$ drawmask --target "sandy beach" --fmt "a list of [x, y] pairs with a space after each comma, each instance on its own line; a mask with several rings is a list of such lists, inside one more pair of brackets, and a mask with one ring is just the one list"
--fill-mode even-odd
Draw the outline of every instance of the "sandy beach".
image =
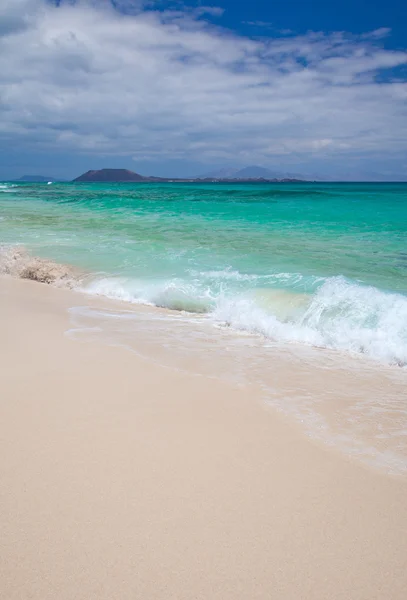
[[[190, 375], [152, 363], [123, 348], [73, 340], [64, 334], [70, 326], [67, 310], [75, 303], [74, 292], [4, 277], [0, 281], [0, 480], [0, 597], [9, 600], [175, 600], [208, 599], [405, 600], [407, 589], [407, 479], [377, 472], [306, 437], [300, 427], [264, 405], [249, 387], [238, 388], [226, 382]], [[97, 301], [80, 297], [81, 305]]]

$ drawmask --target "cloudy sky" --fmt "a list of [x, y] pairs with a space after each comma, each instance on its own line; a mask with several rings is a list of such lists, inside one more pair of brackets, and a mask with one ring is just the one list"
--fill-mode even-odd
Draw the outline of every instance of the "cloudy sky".
[[407, 179], [407, 8], [402, 0], [342, 0], [336, 8], [325, 0], [215, 0], [214, 4], [199, 1], [87, 0], [0, 0], [0, 178], [5, 179], [31, 174], [71, 178], [86, 170], [107, 167], [124, 167], [146, 174], [169, 176], [190, 176], [226, 166], [258, 165], [313, 177], [337, 179]]

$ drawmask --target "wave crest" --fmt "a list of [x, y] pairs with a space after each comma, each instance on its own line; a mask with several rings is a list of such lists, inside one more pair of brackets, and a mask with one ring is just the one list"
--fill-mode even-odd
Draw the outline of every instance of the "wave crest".
[[268, 290], [269, 300], [267, 308], [254, 298], [242, 297], [222, 300], [213, 313], [214, 318], [237, 329], [258, 333], [270, 339], [304, 343], [316, 346], [363, 354], [390, 364], [407, 366], [407, 298], [399, 294], [385, 292], [373, 287], [350, 282], [342, 277], [334, 277], [327, 280], [307, 301], [298, 296], [296, 301], [292, 300], [290, 306], [287, 298], [283, 298], [284, 306], [288, 308], [286, 314], [281, 310], [279, 296]]
[[[86, 293], [138, 304], [147, 304], [164, 308], [192, 313], [206, 313], [214, 323], [257, 334], [274, 341], [294, 342], [365, 355], [393, 365], [407, 366], [407, 297], [350, 281], [342, 277], [333, 277], [321, 281], [313, 293], [295, 293], [289, 290], [275, 287], [257, 287], [254, 280], [251, 289], [242, 290], [232, 289], [227, 285], [229, 279], [239, 279], [240, 274], [230, 270], [210, 272], [211, 278], [197, 277], [192, 282], [179, 278], [153, 281], [133, 278], [87, 275], [77, 272], [71, 267], [48, 260], [32, 256], [22, 247], [0, 248], [0, 273], [57, 286], [75, 288]], [[271, 275], [273, 284], [281, 285], [290, 274], [284, 273]]]

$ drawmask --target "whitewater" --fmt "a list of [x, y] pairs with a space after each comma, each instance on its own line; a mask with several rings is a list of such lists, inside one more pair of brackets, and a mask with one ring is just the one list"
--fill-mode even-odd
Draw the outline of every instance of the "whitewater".
[[261, 336], [267, 340], [296, 343], [366, 356], [381, 363], [403, 367], [407, 366], [407, 184], [53, 184], [18, 184], [0, 183], [0, 272], [11, 275], [74, 288], [85, 292], [131, 303], [144, 304], [180, 311], [184, 315], [198, 314], [213, 324]]

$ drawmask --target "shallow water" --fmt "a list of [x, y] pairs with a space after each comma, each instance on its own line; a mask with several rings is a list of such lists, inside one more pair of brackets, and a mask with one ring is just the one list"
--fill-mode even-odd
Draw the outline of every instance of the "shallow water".
[[237, 329], [260, 334], [272, 340], [291, 341], [367, 355], [388, 364], [406, 365], [407, 361], [407, 184], [397, 184], [17, 184], [0, 183], [0, 243], [7, 245], [22, 244], [31, 254], [74, 266], [91, 274], [81, 285], [89, 293], [207, 315], [214, 323], [227, 324]]

